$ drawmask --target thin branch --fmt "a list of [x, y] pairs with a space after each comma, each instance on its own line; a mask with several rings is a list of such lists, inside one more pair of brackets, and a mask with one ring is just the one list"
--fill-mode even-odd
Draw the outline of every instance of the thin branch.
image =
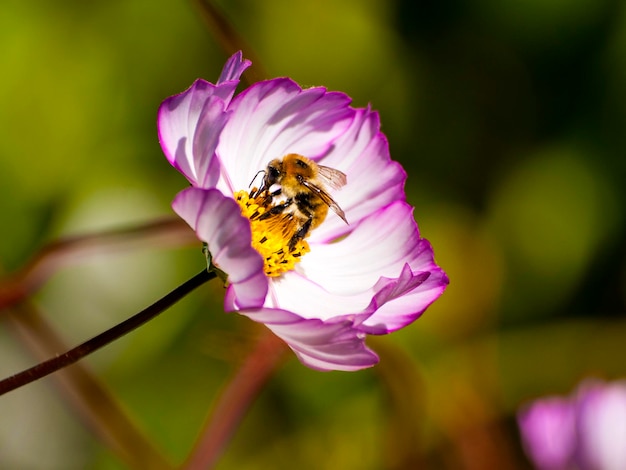
[[88, 256], [116, 251], [127, 250], [139, 247], [153, 246], [157, 244], [161, 246], [168, 245], [180, 246], [198, 241], [193, 232], [185, 222], [178, 218], [168, 218], [138, 226], [99, 233], [70, 237], [53, 242], [45, 246], [20, 270], [0, 282], [0, 310], [16, 304], [34, 292], [45, 282], [48, 277], [61, 267], [77, 262]]
[[287, 349], [285, 343], [267, 331], [256, 347], [230, 381], [219, 397], [213, 412], [207, 420], [193, 450], [181, 469], [185, 470], [208, 469], [213, 467], [223, 452], [226, 446], [246, 412], [280, 362]]
[[[140, 469], [171, 470], [173, 466], [134, 422], [124, 411], [113, 395], [84, 362], [65, 369], [54, 375], [55, 382], [61, 395], [70, 407], [75, 410], [87, 427], [93, 431], [129, 468]], [[58, 352], [67, 349], [61, 339], [32, 304], [24, 302], [5, 315], [2, 319], [16, 335], [24, 346], [40, 361]]]
[[222, 11], [210, 0], [194, 0], [209, 30], [213, 35], [227, 55], [231, 55], [240, 50], [243, 51], [245, 57], [253, 61], [254, 67], [245, 71], [243, 75], [248, 85], [260, 81], [268, 76], [261, 65], [261, 61], [257, 58], [252, 49], [232, 25]]
[[4, 394], [41, 378], [69, 365], [74, 363], [151, 320], [195, 289], [210, 280], [216, 277], [215, 273], [204, 270], [150, 306], [126, 320], [72, 349], [67, 352], [19, 373], [0, 381], [0, 395]]

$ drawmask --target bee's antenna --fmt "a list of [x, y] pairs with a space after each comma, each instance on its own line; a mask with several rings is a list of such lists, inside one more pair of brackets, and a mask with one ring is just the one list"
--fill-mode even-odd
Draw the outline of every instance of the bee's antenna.
[[260, 173], [265, 173], [265, 170], [259, 170], [255, 175], [251, 181], [249, 185], [249, 187], [252, 187], [252, 185], [257, 178]]
[[[250, 196], [254, 198], [255, 198], [261, 194], [261, 193], [264, 188], [264, 181], [263, 179], [261, 184], [260, 184], [258, 189], [253, 194], [251, 190]], [[261, 173], [265, 174], [265, 170], [259, 170], [255, 175], [249, 185], [251, 189], [254, 182], [257, 178], [260, 173]]]

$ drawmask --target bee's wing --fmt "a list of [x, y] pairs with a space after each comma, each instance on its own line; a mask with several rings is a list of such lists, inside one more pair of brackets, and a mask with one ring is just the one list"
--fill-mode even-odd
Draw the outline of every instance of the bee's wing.
[[342, 172], [333, 168], [321, 165], [318, 165], [318, 170], [317, 175], [320, 180], [326, 185], [332, 189], [337, 190], [346, 185], [347, 181], [347, 176]]
[[[304, 181], [303, 184], [307, 188], [314, 193], [347, 224], [349, 224], [345, 216], [344, 212], [339, 206], [325, 190], [309, 181]], [[344, 178], [344, 185], [345, 183], [345, 175], [339, 171]]]

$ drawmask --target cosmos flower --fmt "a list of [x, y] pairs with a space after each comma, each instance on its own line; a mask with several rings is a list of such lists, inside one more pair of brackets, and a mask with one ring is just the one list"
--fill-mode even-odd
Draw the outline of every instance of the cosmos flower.
[[[192, 186], [177, 194], [172, 209], [192, 227], [211, 253], [212, 263], [229, 276], [224, 310], [235, 311], [263, 324], [285, 341], [305, 365], [318, 370], [356, 370], [375, 365], [379, 357], [365, 345], [365, 336], [387, 334], [412, 323], [443, 293], [449, 279], [434, 261], [431, 245], [420, 234], [404, 192], [405, 173], [400, 165], [390, 159], [386, 137], [381, 133], [378, 114], [368, 108], [352, 108], [349, 96], [317, 87], [303, 89], [289, 78], [278, 78], [256, 83], [234, 96], [241, 74], [250, 64], [239, 52], [228, 60], [216, 84], [197, 79], [189, 89], [162, 102], [158, 115], [159, 140], [168, 161], [186, 177]], [[293, 154], [311, 174], [311, 180], [298, 179], [292, 184], [299, 193], [290, 198], [287, 193], [287, 180], [262, 192], [269, 162]], [[324, 185], [320, 166], [345, 174], [348, 184]], [[327, 196], [325, 204], [320, 205], [322, 194], [308, 195], [302, 186], [313, 179]], [[308, 227], [300, 209], [321, 215]]]
[[574, 407], [568, 399], [561, 397], [549, 397], [535, 402], [520, 413], [518, 419], [526, 452], [539, 470], [548, 470], [567, 469], [574, 453], [576, 444], [575, 421]]
[[581, 384], [576, 392], [570, 397], [549, 397], [537, 400], [522, 410], [517, 417], [525, 450], [531, 460], [540, 470], [564, 470], [569, 469], [592, 470], [618, 470], [626, 468], [626, 382], [605, 383], [593, 380], [587, 380]]

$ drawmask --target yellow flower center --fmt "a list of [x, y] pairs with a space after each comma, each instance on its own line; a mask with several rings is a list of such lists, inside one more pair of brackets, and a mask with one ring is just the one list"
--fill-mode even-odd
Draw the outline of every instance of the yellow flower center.
[[267, 215], [263, 217], [273, 206], [263, 195], [251, 199], [251, 194], [255, 194], [256, 188], [249, 193], [244, 190], [236, 192], [234, 196], [241, 208], [242, 215], [250, 220], [252, 235], [252, 245], [263, 257], [265, 274], [270, 277], [276, 277], [285, 272], [292, 270], [303, 255], [310, 251], [308, 243], [302, 239], [298, 240], [293, 249], [289, 249], [289, 244], [298, 229], [298, 225], [290, 215], [281, 213]]

